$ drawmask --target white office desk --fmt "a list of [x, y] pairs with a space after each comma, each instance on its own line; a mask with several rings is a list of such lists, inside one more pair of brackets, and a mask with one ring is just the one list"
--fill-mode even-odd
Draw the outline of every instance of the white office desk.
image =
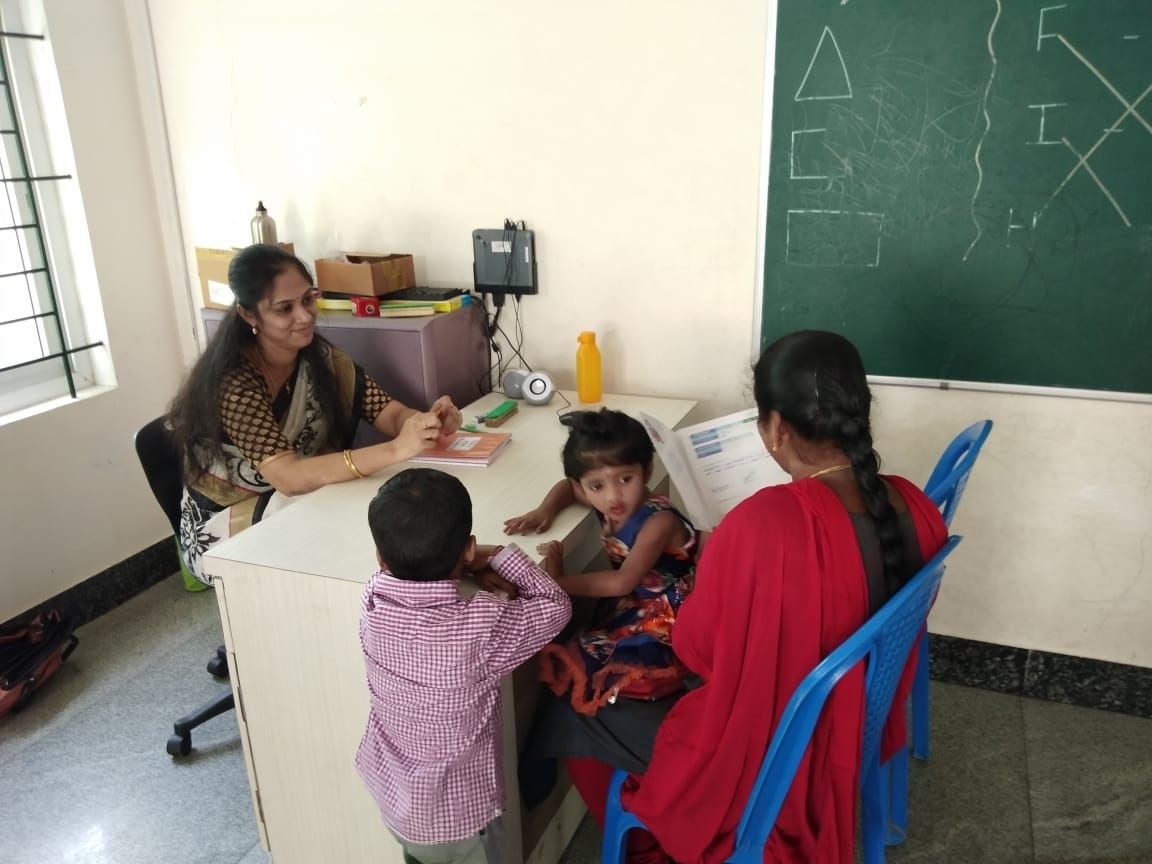
[[[215, 578], [243, 748], [262, 842], [277, 864], [374, 864], [403, 863], [400, 847], [384, 827], [376, 805], [355, 771], [354, 758], [367, 718], [369, 704], [358, 631], [360, 595], [377, 562], [367, 522], [367, 505], [384, 478], [404, 468], [402, 464], [372, 477], [319, 489], [210, 551], [204, 569]], [[552, 407], [519, 405], [519, 413], [500, 428], [513, 434], [512, 442], [490, 467], [446, 467], [468, 486], [474, 509], [473, 532], [481, 544], [504, 543], [503, 520], [534, 508], [562, 473], [560, 454], [567, 432]], [[533, 664], [528, 664], [502, 684], [506, 790], [507, 864], [554, 864], [578, 825], [584, 809], [575, 791], [564, 787], [531, 814], [522, 813], [516, 776], [516, 753], [525, 736], [537, 693]], [[591, 513], [575, 506], [561, 515], [547, 533], [520, 541], [527, 551], [544, 540], [564, 540], [568, 570], [584, 570], [600, 548]], [[633, 413], [643, 410], [673, 428], [696, 404], [690, 401], [606, 395], [604, 405]], [[463, 410], [466, 422], [503, 399], [492, 393]]]

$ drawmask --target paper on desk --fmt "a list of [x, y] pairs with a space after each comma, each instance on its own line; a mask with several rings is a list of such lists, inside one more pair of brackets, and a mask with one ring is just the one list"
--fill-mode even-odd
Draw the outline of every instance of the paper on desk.
[[672, 430], [645, 413], [640, 416], [667, 471], [684, 501], [688, 516], [699, 530], [713, 530], [726, 513], [743, 500], [765, 486], [788, 482], [790, 478], [772, 459], [758, 434], [756, 409], [749, 409], [678, 430]]

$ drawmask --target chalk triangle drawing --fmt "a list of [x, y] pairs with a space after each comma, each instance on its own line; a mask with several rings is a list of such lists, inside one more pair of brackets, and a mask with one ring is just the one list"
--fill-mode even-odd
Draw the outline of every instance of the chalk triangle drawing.
[[[844, 61], [835, 36], [828, 26], [825, 27], [793, 101], [806, 101], [848, 99], [853, 98], [851, 85]], [[817, 74], [812, 78], [814, 69]], [[831, 48], [826, 47], [830, 43]], [[834, 56], [828, 52], [834, 52]]]

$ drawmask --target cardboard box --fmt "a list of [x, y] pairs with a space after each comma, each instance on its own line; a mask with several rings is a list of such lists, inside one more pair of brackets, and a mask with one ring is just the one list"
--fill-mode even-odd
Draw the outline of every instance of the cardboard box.
[[[197, 247], [195, 251], [198, 274], [204, 308], [229, 310], [234, 302], [234, 296], [229, 286], [228, 273], [229, 264], [241, 247], [220, 249]], [[279, 243], [279, 247], [294, 255], [294, 245], [290, 243]]]
[[394, 254], [344, 253], [348, 260], [320, 259], [315, 260], [315, 273], [318, 286], [324, 293], [366, 296], [382, 296], [415, 285], [414, 261], [410, 254]]

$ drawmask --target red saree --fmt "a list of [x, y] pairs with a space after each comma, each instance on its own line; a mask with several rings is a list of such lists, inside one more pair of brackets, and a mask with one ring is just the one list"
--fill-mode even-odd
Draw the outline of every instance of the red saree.
[[[666, 717], [659, 730], [648, 773], [624, 789], [625, 805], [642, 819], [671, 858], [684, 864], [721, 862], [732, 851], [736, 826], [776, 725], [796, 685], [821, 660], [861, 625], [868, 615], [867, 581], [851, 519], [834, 493], [818, 481], [806, 480], [762, 490], [729, 513], [704, 549], [693, 592], [682, 606], [672, 638], [678, 658], [705, 680], [704, 685], [686, 694]], [[847, 676], [830, 696], [765, 849], [764, 861], [845, 864], [852, 862], [863, 706], [863, 674], [860, 669]], [[946, 541], [947, 531], [936, 507], [911, 483], [895, 476], [887, 478], [908, 504], [925, 562]], [[890, 753], [904, 741], [904, 712], [896, 711], [885, 730], [884, 753]], [[916, 654], [915, 650], [896, 698], [901, 705], [910, 685]]]

